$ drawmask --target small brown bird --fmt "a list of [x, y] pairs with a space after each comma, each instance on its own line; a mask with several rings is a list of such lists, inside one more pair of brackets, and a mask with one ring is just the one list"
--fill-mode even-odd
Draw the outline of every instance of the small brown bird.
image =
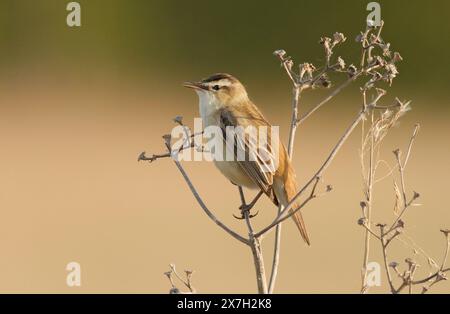
[[[271, 128], [271, 124], [267, 121], [257, 107], [249, 98], [245, 88], [236, 78], [229, 74], [219, 73], [198, 82], [185, 82], [184, 86], [195, 90], [199, 97], [199, 109], [204, 127], [213, 126], [219, 126], [225, 138], [227, 127], [262, 127]], [[259, 158], [257, 150], [246, 141], [235, 142], [244, 144], [246, 150], [258, 156], [253, 160], [214, 160], [215, 165], [221, 172], [226, 177], [234, 184], [243, 187], [262, 190], [272, 201], [276, 205], [286, 206], [297, 193], [297, 188], [294, 170], [284, 145], [279, 142], [278, 157], [273, 156], [272, 160], [276, 160], [277, 168], [268, 172], [266, 158]], [[292, 217], [306, 243], [310, 244], [304, 221], [300, 212], [298, 211]], [[295, 210], [299, 204], [295, 204], [291, 210]], [[274, 150], [268, 149], [270, 155]], [[226, 138], [221, 139], [226, 142]], [[266, 142], [271, 143], [270, 139]], [[271, 132], [268, 132], [270, 138]]]

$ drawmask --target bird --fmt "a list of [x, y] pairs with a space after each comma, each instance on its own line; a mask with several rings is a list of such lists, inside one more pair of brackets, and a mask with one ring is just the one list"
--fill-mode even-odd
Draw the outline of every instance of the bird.
[[[239, 146], [246, 151], [247, 156], [257, 156], [253, 158], [237, 158], [232, 160], [214, 159], [214, 164], [219, 170], [232, 184], [250, 189], [259, 189], [277, 206], [282, 205], [284, 209], [299, 191], [296, 182], [296, 175], [290, 158], [285, 147], [278, 138], [274, 139], [270, 138], [272, 132], [267, 132], [269, 137], [268, 144], [273, 140], [278, 140], [278, 149], [274, 149], [269, 145], [265, 152], [273, 162], [273, 167], [268, 167], [267, 156], [263, 159], [259, 150], [246, 138], [240, 138], [234, 141], [234, 147], [230, 148], [236, 155]], [[227, 142], [227, 127], [253, 127], [257, 128], [265, 127], [271, 130], [272, 126], [258, 108], [249, 98], [246, 88], [238, 79], [228, 73], [216, 73], [207, 78], [197, 81], [184, 82], [183, 86], [192, 89], [197, 93], [199, 100], [199, 111], [204, 128], [211, 126], [220, 128], [223, 136], [220, 140]], [[304, 241], [310, 246], [310, 241], [301, 212], [298, 210], [292, 217]], [[299, 207], [297, 201], [289, 210], [293, 211]]]

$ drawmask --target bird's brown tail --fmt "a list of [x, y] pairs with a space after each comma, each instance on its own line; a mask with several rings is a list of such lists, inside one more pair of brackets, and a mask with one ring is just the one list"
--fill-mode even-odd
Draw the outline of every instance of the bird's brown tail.
[[[297, 193], [297, 186], [295, 180], [295, 175], [294, 171], [291, 166], [289, 170], [289, 176], [285, 177], [284, 188], [285, 186], [286, 199], [290, 201], [294, 198]], [[310, 245], [310, 240], [307, 232], [305, 223], [302, 215], [299, 209], [292, 217], [295, 223], [299, 230], [302, 237], [307, 244]], [[295, 211], [300, 205], [296, 202], [292, 207], [290, 211]], [[286, 206], [288, 202], [282, 205]]]
[[[276, 191], [277, 197], [280, 202], [284, 208], [288, 205], [289, 201], [297, 194], [296, 190], [295, 182], [291, 181], [284, 181], [284, 188], [282, 192]], [[299, 230], [302, 237], [307, 244], [310, 245], [310, 240], [307, 232], [305, 223], [300, 210], [291, 216]], [[300, 206], [296, 202], [289, 211], [291, 212], [296, 210]]]
[[[310, 242], [309, 237], [307, 232], [305, 223], [301, 213], [299, 212], [301, 211], [297, 211], [292, 217], [295, 223], [299, 230], [302, 237], [307, 244], [310, 245]], [[296, 206], [294, 209], [295, 210]]]
[[[280, 152], [280, 164], [274, 179], [274, 191], [278, 201], [285, 208], [290, 201], [296, 196], [298, 188], [297, 188], [295, 171], [292, 166], [286, 150], [283, 145], [283, 148]], [[292, 217], [295, 223], [299, 230], [302, 237], [307, 244], [310, 245], [310, 241], [302, 215], [299, 209]], [[290, 212], [295, 211], [300, 205], [296, 202], [290, 210]]]

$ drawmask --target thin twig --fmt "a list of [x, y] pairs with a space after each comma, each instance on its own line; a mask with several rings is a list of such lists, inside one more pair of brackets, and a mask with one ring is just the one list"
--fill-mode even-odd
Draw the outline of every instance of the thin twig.
[[389, 267], [387, 253], [387, 246], [386, 241], [384, 237], [385, 236], [384, 231], [384, 227], [386, 226], [381, 224], [379, 225], [380, 229], [380, 240], [382, 248], [383, 258], [386, 272], [388, 280], [389, 285], [392, 293], [395, 293], [396, 291], [395, 287], [394, 287], [392, 278]]
[[245, 219], [248, 230], [249, 239], [248, 243], [251, 248], [252, 253], [254, 261], [258, 290], [259, 294], [267, 294], [268, 290], [267, 285], [267, 281], [265, 271], [262, 249], [260, 242], [254, 235], [254, 231], [250, 219], [250, 211], [246, 207], [246, 203], [245, 198], [242, 187], [238, 186], [241, 203], [242, 213]]
[[[274, 246], [274, 250], [273, 255], [271, 272], [268, 291], [269, 294], [272, 294], [274, 290], [277, 276], [278, 272], [279, 263], [281, 246], [281, 235], [282, 225], [280, 222], [276, 227], [275, 233]], [[278, 208], [278, 214], [281, 212], [282, 208], [281, 204]]]
[[[371, 142], [369, 154], [369, 160], [368, 179], [366, 195], [366, 205], [363, 209], [364, 215], [367, 225], [370, 226], [371, 222], [372, 197], [373, 191], [373, 183], [375, 174], [374, 165], [374, 141], [375, 141], [373, 132], [371, 132]], [[362, 287], [361, 292], [366, 293], [369, 288], [366, 283], [367, 279], [367, 265], [369, 260], [370, 250], [370, 238], [371, 234], [367, 228], [365, 233], [364, 250], [363, 264], [362, 273], [363, 271], [362, 280]], [[363, 95], [364, 103], [366, 107], [366, 94], [364, 90]], [[372, 110], [371, 120], [373, 126], [374, 114]], [[362, 147], [362, 154], [364, 150]]]

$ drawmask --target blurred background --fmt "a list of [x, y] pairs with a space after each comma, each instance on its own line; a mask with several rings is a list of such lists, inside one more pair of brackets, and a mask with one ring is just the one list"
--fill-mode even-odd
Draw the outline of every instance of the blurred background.
[[[319, 38], [337, 31], [344, 33], [349, 40], [335, 52], [349, 63], [356, 63], [359, 52], [355, 37], [364, 27], [367, 1], [177, 1], [80, 0], [82, 26], [71, 28], [66, 25], [66, 0], [0, 0], [0, 292], [119, 293], [167, 293], [170, 286], [164, 275], [169, 263], [175, 263], [179, 270], [194, 269], [194, 287], [202, 293], [248, 293], [256, 291], [252, 258], [249, 250], [221, 231], [201, 211], [170, 159], [161, 160], [150, 165], [136, 160], [140, 152], [157, 153], [165, 150], [160, 136], [171, 131], [173, 116], [182, 115], [188, 125], [197, 114], [197, 96], [180, 86], [183, 81], [200, 79], [216, 72], [230, 72], [246, 85], [251, 97], [273, 124], [280, 125], [285, 141], [290, 113], [290, 83], [272, 52], [284, 48], [297, 63], [311, 62], [320, 67], [324, 60]], [[421, 193], [421, 207], [413, 207], [405, 218], [409, 238], [439, 263], [444, 253], [444, 238], [438, 229], [450, 226], [450, 214], [447, 198], [450, 153], [448, 142], [449, 127], [448, 58], [450, 25], [447, 18], [450, 7], [449, 1], [418, 2], [398, 1], [380, 1], [382, 19], [386, 22], [383, 36], [405, 59], [399, 66], [400, 74], [385, 99], [412, 100], [413, 109], [391, 133], [384, 145], [382, 158], [394, 165], [392, 150], [398, 147], [405, 149], [415, 123], [422, 125], [407, 171], [407, 188]], [[363, 196], [359, 159], [360, 133], [358, 128], [324, 176], [324, 184], [332, 184], [335, 190], [307, 207], [304, 214], [312, 242], [312, 247], [306, 248], [291, 221], [284, 224], [281, 261], [276, 291], [282, 293], [355, 293], [359, 292], [363, 247], [363, 230], [355, 223], [361, 216], [359, 203]], [[360, 108], [360, 97], [357, 82], [309, 119], [297, 132], [294, 162], [300, 184], [310, 178]], [[235, 189], [207, 162], [192, 162], [185, 165], [202, 196], [219, 217], [236, 229], [245, 232], [243, 223], [231, 217], [238, 212], [239, 199]], [[389, 222], [393, 217], [394, 195], [391, 178], [376, 186], [374, 221]], [[405, 243], [397, 242], [393, 248], [391, 259], [402, 263], [405, 257], [413, 256], [421, 263], [420, 274], [427, 275], [429, 268], [422, 254], [415, 254]], [[66, 285], [66, 265], [73, 260], [81, 264], [82, 287], [71, 288]], [[260, 227], [272, 220], [276, 209], [266, 199], [257, 206], [261, 213], [253, 222]], [[306, 93], [299, 108], [304, 112], [330, 91], [320, 90]], [[270, 264], [272, 234], [264, 243], [267, 268]], [[371, 261], [382, 262], [378, 243], [373, 242]], [[446, 282], [434, 286], [433, 292], [450, 292], [450, 284]], [[387, 292], [386, 280], [383, 276], [382, 287], [373, 288], [371, 292]]]

